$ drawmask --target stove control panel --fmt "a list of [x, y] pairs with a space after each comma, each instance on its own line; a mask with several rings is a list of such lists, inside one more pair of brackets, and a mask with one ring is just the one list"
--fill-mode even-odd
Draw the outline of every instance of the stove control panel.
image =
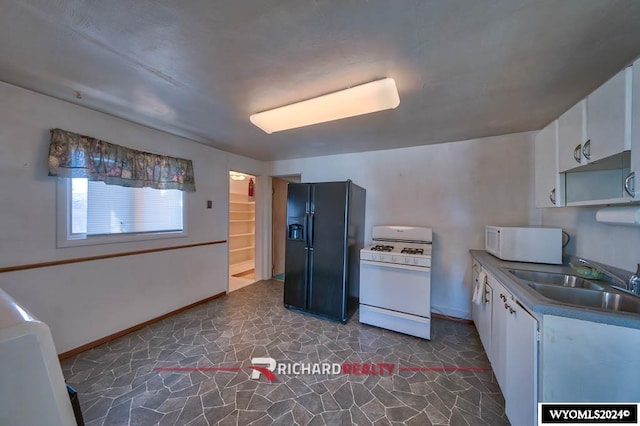
[[393, 254], [380, 252], [362, 251], [360, 254], [360, 259], [365, 260], [379, 262], [398, 264], [404, 264], [413, 266], [430, 267], [431, 265], [431, 260], [430, 256], [416, 256], [397, 254]]

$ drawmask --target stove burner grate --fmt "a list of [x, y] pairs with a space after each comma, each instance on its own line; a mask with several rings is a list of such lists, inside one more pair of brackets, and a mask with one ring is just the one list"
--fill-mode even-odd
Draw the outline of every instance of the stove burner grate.
[[420, 248], [403, 248], [401, 252], [401, 253], [405, 254], [422, 255], [424, 254], [424, 249]]
[[394, 248], [394, 246], [388, 245], [376, 245], [370, 248], [372, 249], [369, 250], [376, 251], [387, 252], [391, 252]]

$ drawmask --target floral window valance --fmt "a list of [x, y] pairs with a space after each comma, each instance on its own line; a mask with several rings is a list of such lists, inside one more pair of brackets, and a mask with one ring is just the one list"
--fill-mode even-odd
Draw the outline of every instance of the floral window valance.
[[108, 184], [130, 187], [149, 187], [157, 189], [176, 189], [189, 192], [195, 192], [195, 184], [192, 160], [183, 159], [150, 153], [128, 148], [101, 140], [59, 129], [52, 129], [48, 161], [50, 176], [57, 176], [73, 178], [79, 177], [87, 178], [91, 181], [102, 181]]

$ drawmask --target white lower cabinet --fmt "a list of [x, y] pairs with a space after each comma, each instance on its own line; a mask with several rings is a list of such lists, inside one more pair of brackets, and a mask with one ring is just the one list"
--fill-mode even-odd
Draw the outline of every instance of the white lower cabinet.
[[511, 295], [492, 275], [488, 275], [488, 283], [493, 287], [492, 314], [492, 328], [490, 361], [496, 378], [506, 400], [507, 396], [506, 380], [507, 335], [507, 317], [508, 311], [503, 307], [507, 304], [507, 300], [513, 299]]
[[490, 302], [479, 305], [473, 304], [472, 315], [493, 370], [505, 400], [505, 408], [508, 419], [515, 426], [527, 426], [537, 424], [538, 381], [538, 322], [527, 310], [523, 308], [506, 288], [492, 274], [487, 274], [487, 283], [485, 287], [490, 293], [486, 296]]
[[640, 348], [640, 329], [625, 327], [551, 315], [545, 315], [542, 322], [543, 326], [540, 354], [544, 364], [540, 377], [541, 381], [540, 393], [542, 402], [640, 402], [640, 369], [637, 365]]
[[537, 402], [579, 403], [584, 402], [640, 402], [640, 368], [636, 367], [640, 351], [640, 329], [552, 315], [545, 315], [540, 322], [527, 311], [504, 285], [489, 273], [486, 287], [491, 295], [484, 304], [472, 305], [472, 315], [504, 398], [506, 415], [513, 426], [528, 426], [537, 424]]
[[509, 301], [507, 310], [506, 335], [507, 350], [506, 361], [506, 385], [505, 408], [507, 416], [512, 425], [535, 425], [537, 414], [538, 342], [537, 343], [538, 322], [521, 306], [515, 301]]

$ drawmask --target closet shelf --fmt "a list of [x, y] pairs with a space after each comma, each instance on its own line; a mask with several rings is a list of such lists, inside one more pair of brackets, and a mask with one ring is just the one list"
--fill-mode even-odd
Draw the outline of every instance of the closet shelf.
[[249, 260], [247, 261], [243, 261], [231, 264], [230, 263], [229, 270], [229, 275], [233, 275], [239, 273], [245, 272], [254, 269], [255, 265], [254, 261], [253, 260]]
[[230, 234], [229, 237], [237, 237], [252, 236], [256, 234], [252, 232], [250, 233], [246, 233], [234, 234]]
[[249, 246], [240, 248], [236, 249], [232, 249], [228, 251], [231, 253], [236, 252], [243, 251], [256, 248], [254, 247], [256, 246]]
[[230, 191], [228, 209], [229, 213], [228, 220], [229, 244], [228, 249], [229, 257], [228, 259], [230, 276], [236, 274], [252, 270], [255, 266], [256, 212], [256, 204], [254, 198], [248, 197], [246, 189], [239, 193]]

